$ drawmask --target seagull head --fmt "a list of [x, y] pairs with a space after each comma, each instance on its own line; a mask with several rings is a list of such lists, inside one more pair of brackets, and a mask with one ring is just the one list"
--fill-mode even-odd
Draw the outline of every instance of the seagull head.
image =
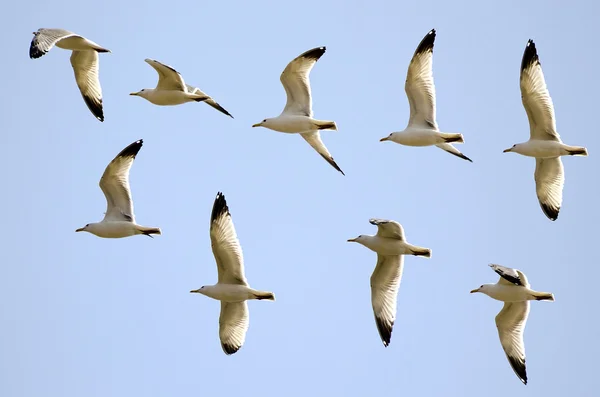
[[487, 295], [492, 291], [495, 284], [485, 284], [483, 285], [482, 285], [478, 288], [471, 290], [470, 293], [475, 293], [479, 292], [483, 293]]
[[349, 239], [348, 238], [347, 242], [360, 242], [362, 240], [363, 236], [364, 235], [359, 235], [358, 237]]
[[146, 95], [147, 91], [146, 89], [143, 89], [137, 92], [133, 92], [128, 95], [134, 96], [138, 96], [143, 97]]
[[84, 227], [76, 229], [75, 232], [89, 231], [90, 224], [86, 224]]
[[266, 127], [269, 122], [270, 119], [264, 119], [264, 120], [260, 122], [253, 125], [252, 124], [253, 129], [255, 127]]
[[380, 139], [380, 142], [391, 141], [395, 140], [394, 139], [395, 133], [394, 131], [393, 133], [391, 133], [386, 137]]
[[196, 290], [191, 290], [190, 293], [199, 293], [203, 294], [204, 293], [203, 288], [204, 290], [205, 286], [202, 286], [202, 287]]

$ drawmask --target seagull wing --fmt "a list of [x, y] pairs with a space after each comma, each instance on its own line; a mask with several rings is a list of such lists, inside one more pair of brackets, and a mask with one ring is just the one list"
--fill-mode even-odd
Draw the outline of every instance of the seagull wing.
[[229, 303], [227, 302], [221, 302], [221, 310], [219, 320], [219, 335], [223, 351], [228, 355], [236, 353], [242, 346], [245, 340], [246, 333], [249, 326], [249, 313], [246, 300], [242, 302]]
[[527, 279], [524, 273], [517, 269], [510, 268], [495, 264], [488, 265], [501, 277], [499, 283], [521, 286], [528, 288], [529, 284]]
[[523, 335], [530, 308], [530, 301], [506, 303], [495, 319], [501, 344], [506, 354], [508, 360], [515, 373], [524, 384], [527, 384], [527, 378], [525, 361], [526, 361], [524, 342]]
[[294, 115], [298, 115], [312, 117], [312, 106], [311, 91], [309, 77], [310, 72], [317, 61], [326, 51], [326, 47], [318, 47], [305, 52], [298, 56], [288, 64], [280, 76], [280, 80], [287, 94], [287, 100], [286, 105], [281, 114]]
[[107, 209], [103, 221], [126, 221], [135, 223], [133, 204], [130, 188], [129, 179], [129, 172], [135, 158], [144, 143], [141, 139], [124, 148], [107, 166], [99, 184], [107, 200]]
[[377, 236], [380, 237], [392, 238], [404, 241], [405, 237], [403, 228], [398, 222], [390, 220], [378, 219], [370, 219], [369, 221], [372, 225], [376, 225], [378, 228]]
[[327, 162], [344, 175], [344, 173], [334, 160], [332, 156], [329, 152], [324, 144], [321, 139], [319, 131], [314, 131], [310, 132], [307, 132], [299, 134], [309, 143], [311, 147], [315, 149]]
[[82, 37], [74, 33], [63, 29], [52, 29], [42, 28], [35, 32], [30, 45], [30, 58], [35, 59], [39, 58], [44, 55], [59, 41], [65, 38], [75, 36]]
[[186, 84], [187, 92], [193, 94], [201, 95], [210, 97], [209, 98], [203, 102], [218, 110], [224, 114], [232, 118], [234, 117], [219, 104], [213, 99], [205, 93], [200, 90], [199, 88], [191, 86]]
[[97, 51], [81, 51], [73, 50], [70, 59], [71, 64], [73, 68], [77, 84], [84, 100], [89, 109], [98, 120], [104, 121], [102, 98], [102, 92], [99, 77], [99, 57]]
[[520, 79], [520, 85], [522, 101], [528, 117], [530, 126], [530, 139], [561, 141], [559, 135], [556, 131], [556, 127], [553, 103], [547, 88], [535, 44], [532, 40], [529, 40], [522, 59]]
[[536, 159], [536, 167], [534, 177], [536, 184], [536, 192], [541, 207], [545, 215], [550, 219], [554, 221], [558, 217], [562, 202], [562, 195], [564, 183], [564, 169], [560, 157], [554, 158]]
[[433, 77], [432, 66], [433, 48], [436, 35], [435, 29], [432, 29], [422, 40], [417, 48], [409, 65], [405, 86], [405, 90], [410, 106], [410, 117], [408, 126], [431, 128], [437, 129], [436, 116], [436, 106], [435, 89]]
[[403, 256], [385, 256], [378, 254], [378, 259], [376, 267], [370, 279], [371, 289], [371, 297], [374, 314], [377, 327], [384, 346], [388, 346], [390, 342], [397, 309], [396, 303], [398, 292], [403, 270]]
[[244, 268], [242, 251], [224, 195], [219, 191], [214, 203], [211, 216], [210, 230], [211, 244], [218, 270], [218, 283], [235, 284], [248, 286], [244, 273]]
[[159, 80], [157, 84], [156, 89], [161, 90], [171, 90], [182, 91], [186, 92], [186, 85], [183, 78], [180, 73], [170, 66], [164, 64], [155, 60], [151, 59], [145, 59], [145, 61], [155, 69], [159, 76]]

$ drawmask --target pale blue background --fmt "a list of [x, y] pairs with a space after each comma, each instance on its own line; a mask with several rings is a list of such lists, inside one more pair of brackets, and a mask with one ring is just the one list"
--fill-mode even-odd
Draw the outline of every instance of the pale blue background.
[[[0, 175], [3, 188], [0, 263], [0, 397], [70, 396], [330, 396], [593, 396], [598, 390], [598, 262], [598, 153], [597, 5], [592, 2], [500, 1], [355, 2], [57, 1], [33, 1], [7, 4], [3, 10]], [[557, 222], [548, 221], [538, 206], [533, 179], [534, 160], [501, 151], [528, 138], [529, 126], [520, 98], [518, 79], [522, 53], [529, 37], [536, 42], [556, 110], [559, 131], [567, 144], [587, 146], [591, 157], [565, 158], [564, 206]], [[223, 354], [218, 339], [218, 302], [188, 291], [216, 281], [216, 270], [207, 229], [214, 197], [220, 189], [226, 195], [244, 251], [247, 277], [253, 287], [275, 291], [277, 302], [250, 302], [251, 322], [245, 346], [233, 357]], [[377, 140], [406, 126], [409, 107], [403, 90], [407, 66], [417, 44], [432, 27], [438, 31], [433, 60], [439, 124], [443, 130], [464, 133], [466, 143], [458, 147], [475, 161], [471, 164], [434, 148], [409, 148]], [[433, 249], [432, 259], [407, 257], [391, 346], [384, 349], [377, 334], [370, 303], [369, 278], [375, 264], [376, 254], [346, 239], [377, 230], [367, 222], [371, 216], [401, 221], [410, 242]], [[299, 138], [249, 126], [280, 113], [286, 98], [278, 76], [291, 58], [321, 44], [328, 49], [311, 73], [316, 118], [336, 120], [340, 131], [323, 131], [323, 140], [347, 176], [340, 175]], [[498, 277], [487, 266], [490, 261], [522, 269], [536, 289], [555, 293], [555, 303], [534, 302], [525, 333], [529, 386], [525, 386], [514, 376], [501, 348], [493, 319], [503, 304], [468, 291]], [[97, 184], [106, 165], [121, 149], [140, 137], [145, 143], [132, 168], [131, 181], [137, 219], [143, 225], [161, 227], [164, 234], [153, 239], [140, 236], [114, 241], [74, 232], [75, 228], [102, 219], [106, 202]], [[27, 57], [32, 32], [41, 27], [60, 27], [79, 33], [114, 51], [100, 56], [106, 122], [97, 122], [82, 101], [74, 80], [68, 52], [56, 48], [37, 61]], [[173, 65], [188, 81], [210, 94], [235, 116], [234, 121], [202, 103], [160, 108], [127, 93], [156, 86], [157, 74], [143, 59], [149, 57]]]

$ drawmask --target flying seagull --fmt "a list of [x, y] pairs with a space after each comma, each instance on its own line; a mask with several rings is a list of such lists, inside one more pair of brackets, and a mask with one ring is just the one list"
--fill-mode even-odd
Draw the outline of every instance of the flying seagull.
[[523, 336], [524, 331], [530, 308], [529, 300], [542, 300], [555, 301], [552, 293], [531, 290], [525, 274], [518, 270], [494, 264], [488, 265], [501, 277], [496, 284], [485, 284], [469, 292], [472, 293], [481, 292], [494, 299], [504, 302], [504, 306], [495, 319], [501, 344], [508, 360], [516, 375], [523, 383], [527, 385], [527, 378], [525, 361], [526, 357]]
[[555, 221], [558, 217], [562, 202], [562, 194], [564, 183], [564, 170], [560, 156], [577, 155], [588, 156], [586, 147], [565, 145], [556, 130], [556, 125], [553, 104], [547, 88], [535, 44], [531, 39], [527, 43], [522, 60], [520, 76], [520, 85], [522, 101], [527, 114], [530, 126], [530, 138], [527, 142], [516, 144], [504, 151], [504, 153], [513, 152], [526, 156], [536, 158], [536, 166], [534, 175], [537, 196], [541, 207], [544, 213], [550, 220]]
[[286, 133], [298, 133], [331, 165], [340, 172], [345, 175], [322, 142], [319, 131], [327, 129], [337, 130], [336, 122], [319, 120], [313, 118], [311, 91], [309, 75], [314, 65], [326, 51], [326, 47], [318, 47], [305, 52], [297, 57], [288, 64], [280, 76], [280, 80], [286, 92], [287, 98], [286, 106], [278, 117], [264, 119], [261, 123], [256, 123], [251, 127], [264, 127], [276, 131]]
[[436, 101], [432, 67], [433, 48], [436, 35], [436, 30], [432, 29], [422, 40], [417, 48], [409, 65], [405, 85], [405, 89], [410, 107], [410, 116], [408, 124], [405, 130], [391, 133], [388, 137], [384, 137], [379, 141], [390, 141], [407, 146], [430, 146], [434, 145], [458, 157], [471, 162], [473, 161], [455, 148], [451, 143], [464, 143], [463, 136], [459, 133], [448, 133], [440, 132], [436, 120]]
[[119, 238], [142, 234], [151, 237], [152, 234], [161, 234], [160, 228], [152, 227], [146, 227], [136, 224], [130, 187], [129, 182], [129, 172], [135, 158], [142, 146], [144, 140], [138, 140], [125, 148], [112, 160], [106, 168], [99, 184], [107, 200], [107, 208], [104, 219], [100, 222], [87, 224], [82, 228], [77, 229], [76, 232], [86, 231], [99, 237], [108, 238]]
[[76, 81], [82, 96], [89, 109], [96, 118], [100, 121], [104, 121], [102, 98], [102, 92], [99, 80], [99, 61], [98, 52], [106, 53], [111, 51], [102, 47], [95, 43], [81, 36], [66, 30], [60, 29], [51, 29], [41, 28], [37, 32], [33, 32], [34, 36], [31, 42], [30, 49], [30, 58], [35, 59], [39, 58], [46, 54], [54, 45], [63, 49], [72, 50], [70, 61], [74, 71]]
[[377, 226], [378, 230], [376, 236], [362, 235], [346, 241], [351, 242], [356, 242], [377, 253], [377, 263], [370, 280], [371, 288], [371, 299], [376, 323], [382, 342], [386, 348], [390, 343], [392, 330], [396, 316], [396, 302], [404, 265], [404, 255], [431, 257], [431, 249], [410, 245], [406, 240], [403, 227], [397, 221], [378, 219], [369, 219], [370, 223]]
[[192, 293], [199, 293], [214, 299], [221, 301], [221, 309], [219, 321], [219, 335], [223, 351], [228, 355], [234, 354], [243, 346], [249, 325], [249, 316], [247, 300], [257, 299], [276, 300], [273, 292], [261, 291], [250, 288], [245, 276], [242, 251], [224, 195], [219, 191], [214, 203], [211, 216], [210, 231], [211, 245], [217, 266], [218, 276], [217, 284], [210, 286], [203, 286], [199, 289], [190, 291]]
[[155, 89], [142, 89], [141, 91], [130, 93], [130, 95], [141, 97], [156, 105], [167, 106], [179, 105], [188, 102], [204, 102], [228, 116], [234, 118], [231, 114], [209, 96], [203, 92], [198, 88], [186, 84], [181, 74], [172, 67], [152, 59], [145, 59], [145, 61], [155, 69], [159, 76], [159, 80]]

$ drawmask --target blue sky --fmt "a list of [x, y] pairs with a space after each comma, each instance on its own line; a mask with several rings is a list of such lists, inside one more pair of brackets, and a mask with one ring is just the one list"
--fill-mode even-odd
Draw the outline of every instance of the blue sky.
[[[72, 1], [42, 2], [11, 2], [0, 17], [4, 26], [2, 70], [0, 176], [5, 190], [0, 199], [4, 211], [0, 239], [0, 395], [8, 397], [237, 395], [284, 396], [326, 395], [537, 396], [591, 395], [598, 386], [598, 251], [592, 248], [596, 241], [599, 137], [595, 123], [598, 57], [594, 48], [598, 6], [592, 2], [443, 1], [415, 2], [202, 2], [108, 1], [91, 4]], [[535, 40], [556, 112], [558, 130], [567, 144], [587, 146], [590, 156], [564, 159], [566, 178], [563, 207], [557, 222], [548, 221], [538, 206], [533, 180], [534, 160], [501, 151], [528, 138], [529, 126], [520, 98], [518, 78], [522, 53], [529, 38]], [[274, 291], [277, 302], [250, 302], [250, 327], [244, 347], [234, 356], [223, 355], [218, 338], [219, 302], [188, 292], [217, 280], [208, 231], [210, 212], [217, 191], [225, 192], [245, 255], [247, 278], [254, 288]], [[475, 161], [471, 164], [434, 148], [408, 148], [378, 140], [405, 127], [410, 109], [403, 88], [408, 63], [419, 41], [432, 27], [438, 30], [433, 59], [439, 128], [464, 134], [466, 143], [458, 148]], [[402, 222], [409, 242], [432, 249], [432, 259], [406, 258], [391, 346], [382, 347], [371, 310], [369, 280], [377, 255], [346, 239], [377, 231], [367, 220], [374, 216]], [[278, 76], [291, 58], [321, 44], [328, 50], [311, 72], [315, 117], [338, 122], [339, 131], [324, 131], [321, 137], [346, 175], [342, 177], [299, 137], [249, 127], [265, 118], [279, 115], [286, 98]], [[492, 262], [522, 269], [535, 289], [554, 292], [557, 302], [534, 302], [525, 333], [529, 386], [524, 386], [512, 372], [500, 345], [493, 319], [503, 304], [469, 290], [498, 279], [487, 264]], [[163, 236], [107, 240], [73, 230], [102, 219], [106, 201], [97, 183], [107, 164], [121, 149], [141, 137], [145, 143], [130, 172], [138, 223], [162, 228]], [[55, 48], [37, 61], [27, 57], [31, 33], [41, 27], [59, 27], [74, 31], [113, 51], [99, 56], [106, 122], [100, 123], [89, 113], [76, 87], [67, 51]], [[127, 93], [156, 86], [157, 74], [143, 59], [151, 57], [177, 68], [189, 84], [200, 86], [234, 115], [234, 121], [202, 103], [160, 108]]]

